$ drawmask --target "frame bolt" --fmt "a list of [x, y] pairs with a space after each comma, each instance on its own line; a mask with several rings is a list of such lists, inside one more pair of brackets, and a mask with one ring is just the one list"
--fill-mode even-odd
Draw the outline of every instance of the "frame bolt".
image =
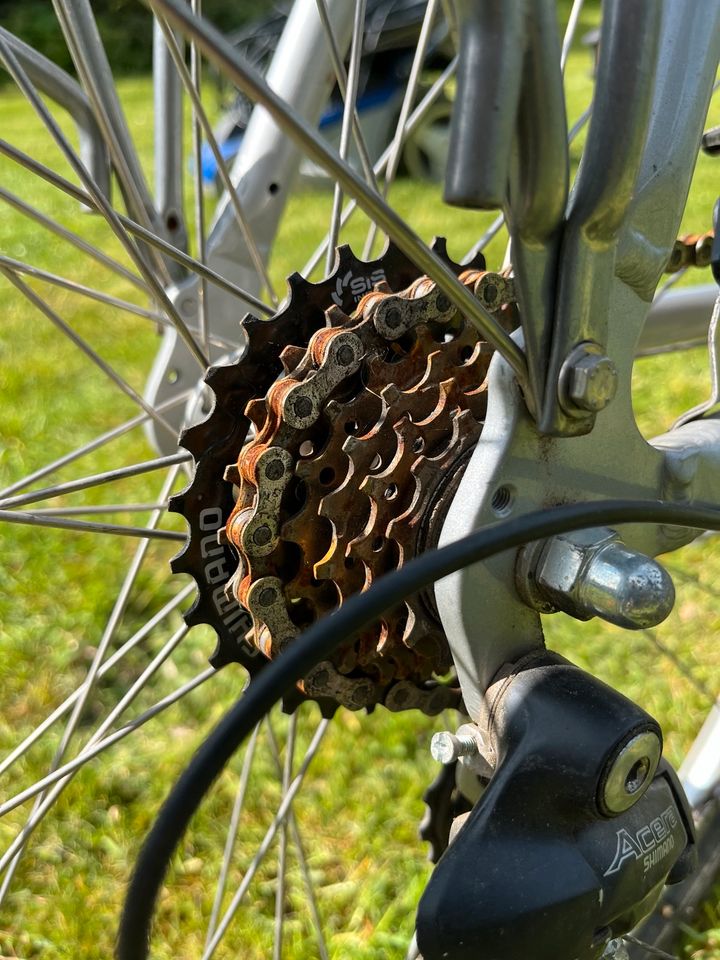
[[604, 355], [600, 346], [592, 342], [586, 342], [575, 348], [566, 360], [561, 373], [561, 382], [564, 386], [565, 400], [564, 406], [569, 413], [582, 411], [596, 413], [604, 409], [614, 397], [617, 389], [618, 377], [616, 366], [610, 358]]

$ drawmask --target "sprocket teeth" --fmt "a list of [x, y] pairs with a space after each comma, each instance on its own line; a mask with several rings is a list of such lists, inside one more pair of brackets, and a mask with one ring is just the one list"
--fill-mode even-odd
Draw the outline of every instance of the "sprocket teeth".
[[204, 432], [203, 430], [204, 422], [193, 425], [183, 430], [180, 435], [179, 444], [191, 454], [197, 461], [201, 455], [204, 449]]
[[246, 405], [244, 411], [245, 415], [255, 428], [257, 435], [261, 432], [267, 420], [267, 408], [265, 398], [256, 398], [249, 401]]
[[181, 552], [171, 558], [170, 563], [171, 572], [174, 574], [192, 574], [190, 566], [190, 558], [188, 557], [187, 548], [183, 548]]
[[306, 351], [305, 348], [294, 345], [289, 345], [284, 347], [280, 354], [280, 360], [282, 364], [284, 374], [288, 376], [296, 369], [305, 356]]
[[177, 493], [169, 498], [167, 506], [168, 512], [184, 514], [186, 501], [183, 493]]

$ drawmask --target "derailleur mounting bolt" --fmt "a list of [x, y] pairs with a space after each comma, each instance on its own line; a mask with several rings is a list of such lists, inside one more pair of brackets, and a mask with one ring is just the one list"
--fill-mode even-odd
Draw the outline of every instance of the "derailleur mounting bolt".
[[597, 413], [604, 409], [613, 399], [617, 390], [618, 376], [614, 362], [604, 354], [599, 344], [589, 341], [574, 348], [563, 365], [560, 378], [561, 401], [565, 411], [576, 416], [586, 413]]
[[610, 816], [618, 815], [633, 806], [645, 792], [651, 783], [661, 757], [662, 743], [657, 734], [650, 729], [638, 734], [625, 744], [610, 765], [603, 782], [601, 796], [601, 805]]

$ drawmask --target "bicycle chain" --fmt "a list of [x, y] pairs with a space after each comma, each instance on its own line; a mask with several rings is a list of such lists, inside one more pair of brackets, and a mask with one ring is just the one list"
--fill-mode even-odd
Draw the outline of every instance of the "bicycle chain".
[[712, 250], [714, 239], [714, 231], [711, 230], [703, 234], [688, 234], [676, 240], [664, 272], [672, 274], [689, 267], [705, 268], [710, 266]]
[[[191, 485], [170, 506], [184, 515], [191, 527], [188, 542], [172, 569], [192, 574], [198, 585], [198, 596], [186, 619], [212, 624], [219, 634], [214, 664], [236, 659], [254, 671], [309, 623], [432, 543], [434, 524], [479, 435], [485, 410], [484, 380], [491, 351], [427, 278], [420, 278], [392, 246], [381, 259], [364, 264], [342, 247], [332, 276], [316, 285], [292, 276], [287, 305], [270, 322], [248, 317], [241, 324], [248, 345], [238, 363], [210, 371], [206, 381], [215, 395], [215, 406], [205, 422], [185, 432], [181, 441], [197, 461]], [[392, 710], [418, 708], [431, 715], [460, 704], [459, 689], [437, 680], [450, 669], [449, 651], [430, 596], [412, 598], [305, 678], [302, 690], [330, 711], [337, 702], [356, 710], [382, 702]], [[485, 271], [482, 259], [469, 268], [451, 263], [440, 240], [434, 248], [489, 307], [504, 317], [513, 309], [512, 282]], [[256, 437], [244, 445], [249, 420], [255, 424]]]

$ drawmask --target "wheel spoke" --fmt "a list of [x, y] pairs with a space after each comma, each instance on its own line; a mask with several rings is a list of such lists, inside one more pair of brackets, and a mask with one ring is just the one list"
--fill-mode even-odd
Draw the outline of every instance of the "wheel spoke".
[[140, 306], [86, 286], [77, 282], [0, 254], [0, 263], [12, 272], [24, 274], [78, 294], [101, 303], [150, 320], [156, 323], [166, 324], [168, 322], [164, 316]]
[[568, 19], [567, 24], [562, 43], [560, 63], [562, 72], [564, 73], [567, 62], [568, 55], [573, 42], [579, 21], [580, 15], [582, 11], [584, 0], [574, 0]]
[[[356, 0], [350, 54], [350, 59], [340, 138], [340, 157], [343, 162], [347, 160], [353, 121], [355, 114], [364, 35], [366, 0]], [[335, 182], [326, 263], [327, 276], [331, 273], [338, 239], [343, 200], [342, 184]]]
[[[9, 496], [94, 451], [106, 444], [122, 436], [151, 419], [147, 413], [142, 413], [107, 431], [86, 444], [55, 460], [12, 484], [0, 492], [0, 503], [6, 502]], [[158, 412], [163, 412], [187, 401], [193, 391], [184, 391], [159, 404], [156, 408]]]
[[[136, 550], [91, 663], [77, 699], [72, 703], [71, 712], [50, 766], [50, 773], [60, 766], [70, 742], [76, 730], [89, 695], [93, 688], [106, 653], [114, 637], [129, 600], [130, 594], [149, 548], [148, 534], [162, 533], [155, 529], [165, 512], [159, 510], [152, 513], [145, 530], [146, 536]], [[0, 890], [0, 905], [9, 889], [13, 875], [33, 830], [53, 804], [55, 796], [64, 789], [61, 782], [46, 796], [41, 793], [37, 798], [31, 815], [23, 828], [0, 862], [0, 872], [7, 867], [7, 872]], [[171, 466], [161, 488], [160, 498], [163, 502], [169, 495], [175, 483], [180, 465]], [[51, 520], [50, 523], [67, 525], [79, 522]]]
[[[117, 219], [127, 231], [138, 239], [156, 248], [171, 259], [239, 299], [243, 300], [250, 306], [268, 316], [272, 315], [275, 311], [252, 294], [239, 287], [199, 261], [122, 214], [116, 213]], [[82, 204], [99, 211], [100, 207], [89, 193], [66, 179], [6, 141], [0, 138], [0, 153], [6, 156]]]
[[0, 198], [19, 212], [70, 244], [143, 291], [147, 292], [146, 282], [117, 261], [110, 257], [101, 250], [88, 242], [72, 231], [25, 202], [19, 197], [0, 187]]
[[[332, 26], [326, 0], [316, 0], [318, 12], [325, 32], [336, 78], [337, 85], [344, 100], [347, 96], [347, 75], [345, 70], [344, 63], [337, 44], [337, 40]], [[368, 183], [377, 191], [377, 183], [360, 122], [356, 105], [353, 110], [353, 134], [364, 175]]]
[[227, 833], [222, 863], [207, 931], [205, 945], [205, 949], [209, 944], [215, 932], [223, 901], [240, 823], [240, 819], [244, 806], [247, 789], [261, 724], [257, 724], [248, 742], [244, 758]]
[[0, 509], [0, 522], [30, 525], [35, 526], [68, 530], [86, 533], [109, 534], [146, 540], [156, 539], [180, 543], [186, 542], [187, 535], [164, 530], [148, 530], [147, 528], [95, 522], [78, 521], [56, 517], [50, 517], [39, 514], [10, 510]]
[[6, 42], [0, 34], [0, 54], [8, 71], [43, 122], [78, 178], [93, 199], [96, 206], [104, 216], [109, 226], [141, 273], [152, 292], [176, 327], [187, 348], [204, 370], [209, 365], [209, 361], [200, 349], [184, 321], [168, 297], [162, 284], [147, 263], [139, 248], [131, 241], [118, 216], [107, 199], [103, 194], [64, 135]]
[[[190, 72], [190, 85], [193, 91], [192, 104], [192, 140], [194, 184], [195, 246], [197, 257], [202, 263], [207, 261], [205, 212], [203, 186], [202, 143], [202, 124], [199, 113], [202, 108], [201, 88], [202, 61], [200, 52], [195, 43], [191, 41], [190, 50], [191, 63]], [[201, 277], [198, 292], [198, 323], [201, 343], [206, 354], [210, 355], [209, 338], [207, 288], [207, 281]], [[195, 15], [202, 16], [201, 0], [191, 0], [192, 9]], [[162, 31], [166, 24], [156, 21]], [[173, 57], [166, 38], [166, 47]], [[185, 67], [184, 60], [179, 57], [179, 62]]]
[[155, 216], [152, 200], [135, 147], [116, 92], [112, 74], [101, 38], [89, 3], [85, 0], [53, 0], [53, 6], [79, 77], [93, 107], [93, 111], [109, 151], [114, 171], [118, 179], [127, 208], [137, 220], [149, 228], [158, 229], [159, 225]]
[[[96, 676], [101, 679], [120, 660], [150, 634], [154, 628], [181, 605], [196, 589], [195, 584], [188, 584], [173, 599], [169, 601], [113, 654], [101, 663]], [[0, 764], [0, 775], [6, 771], [35, 744], [39, 738], [73, 706], [82, 695], [88, 685], [87, 680], [72, 693], [7, 756]]]
[[[281, 960], [285, 909], [287, 853], [288, 825], [289, 816], [283, 820], [280, 830], [278, 860], [275, 911], [275, 928], [273, 946], [273, 960]], [[283, 799], [287, 794], [291, 782], [297, 727], [297, 710], [290, 717], [285, 749], [285, 759], [281, 775], [281, 795]], [[291, 816], [292, 811], [289, 806], [288, 811]]]
[[[453, 77], [457, 67], [457, 59], [455, 57], [433, 84], [413, 112], [409, 118], [403, 132], [403, 144], [417, 128], [439, 96], [447, 82]], [[321, 242], [303, 268], [302, 275], [310, 276], [321, 260], [329, 245], [329, 233]], [[378, 177], [385, 171], [392, 149], [392, 143], [384, 151], [374, 166], [374, 172]], [[357, 201], [353, 199], [345, 207], [342, 213], [340, 224], [342, 229], [358, 207]]]
[[[310, 870], [307, 862], [307, 858], [294, 811], [291, 807], [288, 819], [296, 854], [302, 875], [309, 907], [317, 941], [318, 953], [320, 960], [328, 960], [328, 953], [322, 928], [322, 924]], [[270, 717], [268, 717], [266, 722], [268, 737], [274, 762], [279, 775], [282, 775], [282, 769], [279, 748]]]
[[297, 773], [283, 799], [276, 815], [267, 831], [259, 848], [230, 904], [203, 955], [202, 960], [210, 960], [239, 907], [255, 874], [273, 841], [278, 830], [288, 815], [291, 804], [303, 781], [308, 768], [318, 749], [329, 724], [329, 720], [323, 719], [318, 726]]
[[[76, 772], [97, 756], [136, 730], [163, 711], [186, 696], [217, 673], [214, 667], [208, 667], [182, 686], [159, 701], [136, 718], [109, 736], [87, 748], [65, 767], [66, 771], [62, 780], [57, 781], [47, 795], [32, 813], [21, 831], [0, 859], [0, 873], [22, 853], [31, 835], [53, 806], [55, 802]], [[7, 875], [0, 896], [0, 904], [8, 884]]]
[[191, 454], [184, 452], [179, 453], [112, 470], [59, 484], [13, 497], [0, 500], [0, 507], [5, 508], [23, 506], [95, 487], [121, 479], [137, 476], [185, 463], [191, 458]]
[[380, 198], [349, 165], [345, 164], [313, 129], [297, 116], [256, 71], [247, 65], [220, 33], [204, 21], [197, 19], [181, 0], [146, 0], [152, 7], [161, 11], [173, 25], [194, 37], [208, 59], [226, 74], [240, 90], [263, 106], [295, 142], [314, 160], [339, 180], [345, 191], [354, 196], [365, 213], [379, 225], [418, 268], [429, 276], [457, 308], [475, 325], [482, 336], [504, 356], [516, 375], [531, 411], [537, 409], [538, 403], [530, 388], [524, 352], [492, 316], [457, 278], [453, 272], [410, 228], [405, 221]]
[[[391, 186], [395, 179], [399, 167], [404, 139], [403, 133], [415, 99], [421, 72], [431, 34], [431, 31], [436, 14], [439, 0], [428, 0], [421, 29], [401, 107], [399, 116], [391, 145], [391, 150], [385, 174], [382, 193], [383, 198], [387, 198]], [[377, 231], [377, 225], [373, 220], [368, 231], [363, 255], [366, 260], [370, 258]]]
[[[224, 158], [218, 144], [213, 130], [183, 59], [174, 36], [167, 23], [159, 16], [158, 21], [163, 32], [168, 49], [185, 88], [192, 102], [196, 120], [202, 128], [215, 160], [220, 177], [222, 181], [255, 267], [265, 286], [274, 305], [279, 302], [260, 251], [232, 180]], [[192, 48], [197, 50], [197, 46], [193, 41]]]
[[39, 508], [33, 511], [33, 515], [52, 516], [67, 516], [86, 515], [109, 514], [131, 512], [148, 512], [154, 510], [167, 510], [168, 503], [147, 502], [147, 503], [113, 504], [71, 507]]
[[10, 282], [72, 342], [129, 398], [176, 439], [177, 429], [172, 426], [139, 394], [74, 330], [31, 288], [12, 270], [0, 265], [0, 273], [6, 277]]
[[29, 787], [15, 795], [0, 805], [0, 818], [17, 807], [43, 792], [52, 785], [78, 769], [97, 754], [93, 749], [103, 742], [105, 734], [119, 716], [134, 700], [181, 641], [187, 634], [189, 628], [184, 624], [166, 643], [148, 666], [140, 675], [123, 697], [119, 701], [77, 756], [71, 761], [56, 767], [47, 775]]

